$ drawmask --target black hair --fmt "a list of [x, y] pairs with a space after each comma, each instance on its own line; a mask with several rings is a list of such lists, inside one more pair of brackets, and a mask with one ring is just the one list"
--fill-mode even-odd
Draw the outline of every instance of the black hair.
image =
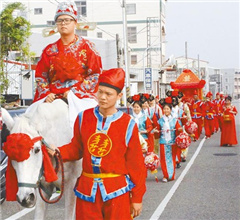
[[131, 105], [134, 101], [133, 98], [134, 97], [130, 96], [127, 98], [127, 103], [128, 101]]
[[229, 100], [231, 102], [232, 101], [232, 97], [231, 96], [227, 96], [225, 99], [225, 100]]
[[172, 105], [174, 106], [178, 105], [179, 101], [178, 103], [178, 98], [174, 96], [172, 98]]
[[163, 109], [166, 105], [167, 106], [171, 109], [172, 109], [173, 105], [169, 103], [164, 103], [163, 105]]
[[133, 107], [136, 103], [137, 104], [142, 108], [142, 102], [140, 101], [134, 101], [133, 103]]

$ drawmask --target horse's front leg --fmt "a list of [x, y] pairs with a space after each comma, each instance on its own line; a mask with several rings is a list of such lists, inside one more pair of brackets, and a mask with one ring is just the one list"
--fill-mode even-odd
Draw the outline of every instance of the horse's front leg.
[[76, 161], [74, 162], [69, 162], [64, 164], [65, 170], [65, 180], [64, 182], [65, 186], [65, 190], [64, 194], [65, 198], [65, 220], [71, 220], [75, 219], [75, 213], [76, 201], [76, 197], [73, 190], [76, 183], [77, 178], [79, 177], [82, 169], [82, 162], [80, 161]]

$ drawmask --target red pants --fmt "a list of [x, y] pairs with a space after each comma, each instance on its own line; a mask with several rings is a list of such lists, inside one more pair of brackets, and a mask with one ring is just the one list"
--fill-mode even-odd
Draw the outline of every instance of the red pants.
[[76, 219], [79, 220], [127, 220], [131, 220], [130, 207], [130, 197], [129, 192], [126, 193], [113, 199], [111, 199], [105, 202], [103, 202], [99, 188], [97, 190], [96, 199], [94, 203], [85, 201], [81, 199], [77, 198], [76, 207]]
[[219, 125], [218, 116], [216, 116], [218, 115], [214, 116], [214, 132], [217, 132], [219, 129]]
[[214, 132], [214, 119], [210, 120], [206, 119], [204, 119], [204, 125], [205, 133], [206, 137], [210, 137]]
[[177, 147], [176, 152], [176, 163], [180, 163], [181, 161], [181, 150], [182, 152], [181, 148]]
[[222, 116], [220, 115], [217, 116], [219, 127], [221, 130], [222, 128]]
[[194, 134], [195, 135], [195, 139], [198, 140], [202, 132], [203, 122], [202, 118], [193, 118], [192, 121], [194, 122], [198, 125], [198, 129], [197, 130]]

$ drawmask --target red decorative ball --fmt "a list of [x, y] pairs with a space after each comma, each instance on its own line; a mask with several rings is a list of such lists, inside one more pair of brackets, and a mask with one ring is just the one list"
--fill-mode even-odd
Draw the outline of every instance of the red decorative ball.
[[8, 157], [10, 158], [8, 159], [14, 160], [18, 162], [21, 162], [29, 158], [30, 156], [30, 150], [33, 149], [34, 143], [28, 135], [23, 133], [12, 133], [14, 134], [10, 134], [7, 138], [7, 140], [4, 144], [3, 149]]
[[185, 128], [184, 126], [186, 132], [189, 134], [193, 134], [197, 131], [198, 127], [198, 126], [195, 122], [191, 121], [189, 121], [185, 124]]
[[178, 147], [182, 148], [180, 149], [185, 149], [189, 147], [191, 143], [191, 139], [187, 133], [182, 132], [176, 137], [175, 141]]
[[153, 171], [158, 167], [159, 167], [160, 163], [160, 161], [158, 155], [152, 152], [148, 152], [145, 158], [145, 165], [148, 170]]

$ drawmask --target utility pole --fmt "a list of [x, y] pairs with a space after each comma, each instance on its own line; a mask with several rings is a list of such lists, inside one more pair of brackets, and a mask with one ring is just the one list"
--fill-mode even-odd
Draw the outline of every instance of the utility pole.
[[[127, 101], [127, 97], [131, 96], [130, 95], [130, 82], [129, 65], [129, 61], [128, 44], [128, 39], [127, 24], [126, 7], [126, 1], [124, 0], [122, 0], [122, 6], [121, 4], [122, 9], [123, 23], [123, 35], [124, 47], [124, 51], [125, 69], [125, 75], [126, 93], [125, 97]], [[127, 106], [127, 102], [125, 100], [125, 102]]]
[[[160, 8], [159, 13], [159, 34], [160, 38], [159, 36], [160, 41], [159, 45], [160, 49], [159, 47], [160, 51], [160, 57], [159, 64], [160, 62], [159, 68], [161, 71], [163, 61], [162, 60], [162, 0], [158, 0], [160, 1], [159, 6], [159, 10]], [[160, 75], [159, 77], [158, 75], [158, 82], [157, 95], [161, 95], [163, 89], [161, 85], [162, 82], [163, 84], [163, 74], [161, 74], [161, 79], [159, 80]]]
[[187, 69], [188, 69], [188, 61], [187, 48], [187, 42], [185, 42], [185, 57]]
[[198, 56], [198, 75], [199, 79], [201, 79], [200, 70], [200, 64], [199, 53]]
[[116, 34], [116, 41], [117, 55], [117, 66], [119, 69], [121, 65], [120, 64], [120, 49], [119, 45], [120, 39], [119, 38], [119, 34]]
[[160, 67], [161, 67], [163, 62], [162, 59], [162, 0], [160, 0], [160, 10], [159, 21], [159, 25], [160, 31], [159, 29], [160, 35]]

